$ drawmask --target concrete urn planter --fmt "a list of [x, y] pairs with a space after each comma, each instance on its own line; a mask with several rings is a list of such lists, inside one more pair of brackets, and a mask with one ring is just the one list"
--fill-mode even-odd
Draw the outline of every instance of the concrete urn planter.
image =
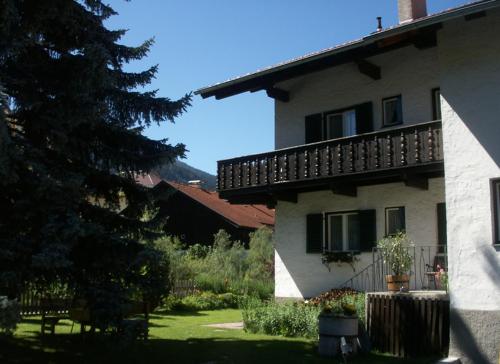
[[358, 334], [358, 318], [356, 315], [350, 316], [330, 314], [325, 314], [323, 313], [319, 315], [318, 320], [319, 342], [318, 351], [321, 356], [334, 357], [340, 353], [341, 338], [344, 337], [350, 342], [350, 338], [355, 338]]

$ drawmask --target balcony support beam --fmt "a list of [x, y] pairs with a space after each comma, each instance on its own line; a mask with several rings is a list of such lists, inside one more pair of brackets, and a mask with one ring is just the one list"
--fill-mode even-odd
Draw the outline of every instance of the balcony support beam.
[[331, 189], [334, 194], [347, 196], [352, 197], [357, 197], [357, 186], [353, 184], [331, 184]]
[[283, 102], [289, 102], [290, 98], [289, 92], [285, 90], [274, 87], [271, 87], [266, 89], [267, 96], [276, 100]]
[[272, 195], [274, 200], [279, 201], [283, 201], [293, 203], [295, 203], [295, 205], [298, 201], [298, 194], [295, 192], [290, 192], [286, 191], [288, 192], [282, 192], [276, 193]]
[[357, 60], [356, 63], [358, 67], [359, 72], [373, 79], [374, 80], [380, 80], [381, 78], [381, 68], [378, 66], [366, 60]]
[[423, 190], [427, 190], [429, 189], [429, 185], [428, 178], [420, 175], [403, 173], [402, 175], [402, 179], [404, 182], [406, 186], [415, 188]]

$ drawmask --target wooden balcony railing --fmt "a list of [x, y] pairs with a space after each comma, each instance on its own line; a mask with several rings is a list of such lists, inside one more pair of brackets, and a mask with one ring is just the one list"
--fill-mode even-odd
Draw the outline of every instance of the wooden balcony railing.
[[217, 173], [217, 188], [223, 198], [225, 192], [244, 190], [252, 190], [281, 186], [288, 184], [293, 185], [309, 181], [319, 181], [344, 176], [357, 176], [380, 171], [398, 170], [404, 168], [442, 164], [443, 160], [442, 129], [440, 120], [374, 132], [356, 136], [330, 140], [280, 150], [219, 161]]

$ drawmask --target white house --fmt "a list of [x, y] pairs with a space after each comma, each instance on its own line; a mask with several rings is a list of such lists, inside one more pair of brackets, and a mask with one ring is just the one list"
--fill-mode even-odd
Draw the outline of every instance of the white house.
[[[425, 0], [398, 0], [400, 24], [387, 29], [381, 29], [361, 39], [309, 55], [197, 91], [204, 98], [214, 96], [219, 99], [248, 91], [265, 90], [275, 101], [275, 151], [218, 162], [218, 189], [221, 197], [233, 203], [266, 203], [276, 207], [276, 297], [303, 299], [343, 284], [357, 274], [369, 270], [374, 261], [372, 249], [376, 240], [392, 232], [404, 229], [432, 266], [444, 251], [439, 245], [447, 246], [452, 319], [450, 355], [462, 357], [463, 362], [495, 363], [499, 360], [500, 344], [500, 0], [479, 1], [432, 15], [427, 15]], [[334, 264], [328, 269], [321, 263], [324, 251], [343, 251], [359, 253], [354, 272], [349, 264]], [[415, 288], [425, 287], [426, 282], [415, 282]]]

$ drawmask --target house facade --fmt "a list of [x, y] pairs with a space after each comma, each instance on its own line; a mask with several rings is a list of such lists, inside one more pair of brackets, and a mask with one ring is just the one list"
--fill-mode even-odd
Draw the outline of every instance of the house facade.
[[[276, 208], [275, 238], [276, 242], [275, 269], [276, 297], [303, 299], [342, 285], [374, 264], [373, 250], [376, 240], [403, 229], [421, 252], [430, 257], [427, 264], [432, 265], [446, 252], [452, 317], [450, 355], [461, 357], [463, 362], [492, 363], [499, 361], [500, 348], [500, 56], [500, 0], [483, 0], [433, 15], [427, 15], [425, 0], [398, 0], [400, 24], [387, 29], [381, 29], [359, 40], [309, 55], [198, 91], [204, 97], [222, 98], [248, 91], [265, 90], [275, 101], [275, 151], [218, 162], [218, 189], [221, 197], [233, 203], [265, 203]], [[322, 262], [323, 252], [345, 252], [356, 254], [355, 273], [350, 264], [332, 264], [327, 268]], [[426, 281], [420, 280], [412, 288], [426, 288]], [[414, 274], [424, 276], [417, 268]]]

